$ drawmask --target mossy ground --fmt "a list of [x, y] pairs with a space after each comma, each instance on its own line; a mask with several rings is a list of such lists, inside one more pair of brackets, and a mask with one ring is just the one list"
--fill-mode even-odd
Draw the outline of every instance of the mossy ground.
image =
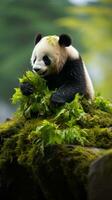
[[[86, 183], [86, 177], [89, 165], [97, 157], [102, 154], [102, 149], [112, 149], [112, 103], [98, 95], [93, 101], [87, 101], [84, 97], [77, 95], [71, 103], [67, 103], [61, 107], [52, 107], [50, 104], [50, 98], [52, 94], [48, 89], [44, 80], [38, 76], [31, 72], [27, 72], [19, 82], [29, 81], [34, 87], [34, 94], [25, 97], [17, 87], [11, 102], [19, 104], [18, 109], [13, 118], [5, 122], [0, 125], [0, 170], [5, 171], [7, 163], [17, 163], [32, 173], [32, 177], [37, 177], [39, 181], [42, 192], [49, 199], [60, 199], [57, 193], [53, 191], [55, 190], [52, 185], [52, 191], [50, 194], [50, 188], [53, 183], [52, 177], [48, 187], [46, 185], [46, 181], [52, 176], [54, 176], [55, 180], [58, 172], [59, 174], [56, 184], [58, 184], [59, 177], [61, 173], [65, 181], [64, 183], [62, 177], [61, 178], [63, 186], [60, 185], [62, 192], [66, 187], [65, 198], [63, 199], [67, 199], [70, 193], [70, 190], [77, 188], [77, 181], [73, 184], [74, 178], [79, 181], [78, 187], [84, 188], [83, 184]], [[76, 195], [72, 190], [70, 199], [74, 199]], [[45, 178], [41, 175], [46, 171]], [[52, 149], [53, 154], [47, 149]], [[95, 151], [96, 146], [100, 150]], [[56, 168], [56, 166], [60, 166], [60, 168]], [[34, 185], [34, 178], [32, 184]], [[39, 194], [41, 198], [45, 199]], [[78, 199], [85, 199], [81, 197]], [[54, 172], [53, 168], [55, 169], [55, 174]], [[29, 179], [29, 174], [27, 178]], [[82, 189], [83, 192], [86, 191]], [[78, 195], [80, 196], [80, 191]]]

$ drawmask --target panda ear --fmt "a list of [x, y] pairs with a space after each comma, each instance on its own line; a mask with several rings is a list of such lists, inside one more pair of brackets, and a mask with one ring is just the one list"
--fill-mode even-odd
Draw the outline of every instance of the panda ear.
[[59, 36], [59, 45], [62, 46], [66, 47], [70, 46], [72, 42], [70, 37], [68, 35], [64, 34], [63, 34]]
[[39, 35], [38, 33], [35, 39], [35, 45], [41, 40], [42, 36], [39, 32]]

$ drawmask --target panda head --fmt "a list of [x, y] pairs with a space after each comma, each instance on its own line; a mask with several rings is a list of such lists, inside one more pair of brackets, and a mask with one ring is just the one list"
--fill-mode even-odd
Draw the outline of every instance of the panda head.
[[50, 74], [55, 74], [59, 73], [62, 69], [68, 57], [68, 54], [67, 47], [68, 49], [71, 45], [71, 38], [67, 35], [63, 34], [59, 36], [46, 36], [42, 38], [43, 37], [39, 34], [38, 34], [35, 41], [35, 45], [34, 49], [32, 53], [31, 60], [33, 71], [43, 76], [46, 76]]

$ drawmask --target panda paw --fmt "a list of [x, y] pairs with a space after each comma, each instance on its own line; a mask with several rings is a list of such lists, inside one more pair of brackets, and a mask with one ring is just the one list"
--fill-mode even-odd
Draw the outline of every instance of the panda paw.
[[55, 93], [54, 93], [51, 98], [51, 103], [54, 107], [63, 106], [61, 105], [65, 104], [65, 100], [59, 95], [58, 95]]
[[20, 89], [23, 95], [28, 96], [34, 93], [34, 87], [31, 83], [27, 82], [24, 82], [20, 84]]

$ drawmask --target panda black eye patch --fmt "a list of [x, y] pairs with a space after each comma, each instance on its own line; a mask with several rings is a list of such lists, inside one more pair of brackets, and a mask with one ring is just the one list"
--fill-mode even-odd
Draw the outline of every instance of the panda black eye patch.
[[51, 61], [47, 55], [45, 55], [44, 57], [43, 55], [43, 60], [45, 64], [46, 65], [50, 65], [51, 63]]
[[34, 64], [36, 60], [36, 56], [33, 61]]

